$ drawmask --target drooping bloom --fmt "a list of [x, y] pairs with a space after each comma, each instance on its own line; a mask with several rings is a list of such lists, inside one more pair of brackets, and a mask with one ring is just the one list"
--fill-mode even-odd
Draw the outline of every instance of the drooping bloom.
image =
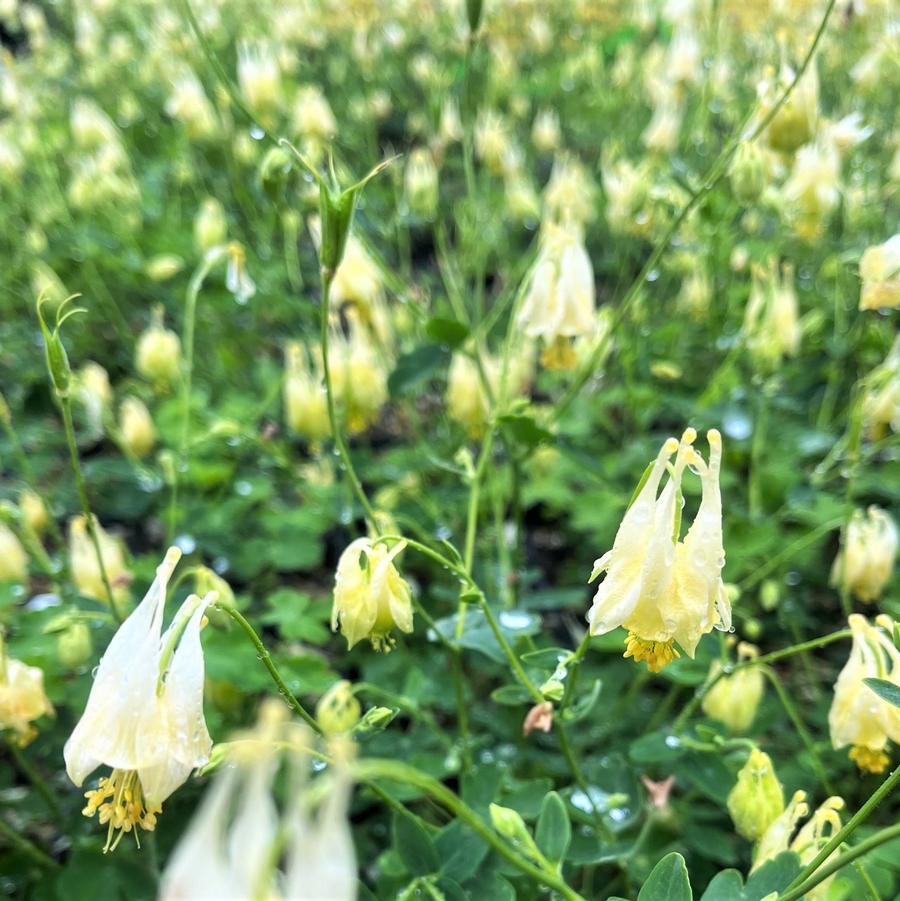
[[562, 226], [549, 222], [544, 225], [542, 246], [519, 317], [519, 322], [528, 337], [543, 339], [541, 362], [549, 369], [570, 369], [578, 362], [570, 339], [593, 333], [596, 325], [595, 314], [595, 290], [593, 269], [584, 244], [580, 227], [571, 222]]
[[388, 397], [386, 367], [368, 330], [354, 317], [348, 316], [349, 324], [348, 333], [333, 331], [330, 339], [329, 360], [332, 383], [335, 399], [345, 418], [348, 431], [353, 435], [362, 432], [376, 421], [381, 409]]
[[314, 365], [308, 353], [301, 344], [293, 342], [286, 347], [286, 362], [284, 378], [284, 406], [285, 420], [290, 429], [310, 442], [319, 442], [330, 434], [331, 430], [328, 413], [326, 395], [321, 374]]
[[125, 604], [129, 597], [129, 586], [133, 576], [125, 562], [124, 550], [121, 542], [111, 537], [94, 516], [94, 523], [104, 567], [112, 593], [112, 600], [108, 596], [95, 549], [88, 533], [87, 522], [84, 516], [75, 516], [69, 522], [69, 552], [72, 575], [77, 588], [84, 595], [107, 603], [111, 601], [117, 605]]
[[85, 412], [86, 424], [92, 437], [98, 437], [104, 433], [104, 417], [112, 401], [112, 391], [107, 371], [99, 363], [88, 361], [77, 374], [75, 382], [75, 393]]
[[0, 582], [10, 581], [23, 583], [27, 581], [28, 575], [28, 557], [22, 544], [12, 529], [4, 523], [0, 521]]
[[[760, 839], [755, 848], [751, 872], [789, 849], [799, 855], [802, 866], [809, 864], [841, 828], [840, 811], [845, 806], [842, 798], [832, 795], [817, 809], [792, 840], [790, 840], [799, 821], [809, 814], [805, 791], [797, 791], [782, 813], [771, 824]], [[830, 876], [805, 895], [811, 901], [824, 901], [828, 896], [829, 887], [834, 877]], [[831, 861], [831, 856], [823, 864]]]
[[738, 774], [737, 782], [727, 797], [727, 807], [738, 833], [751, 842], [759, 839], [784, 810], [783, 790], [769, 755], [755, 747], [750, 753], [747, 761]]
[[893, 236], [883, 244], [867, 248], [860, 259], [859, 270], [862, 283], [859, 308], [865, 310], [884, 308], [897, 308], [900, 304], [900, 233]]
[[[737, 670], [731, 675], [721, 676], [703, 697], [702, 709], [710, 717], [726, 725], [730, 732], [739, 733], [746, 732], [752, 724], [762, 697], [764, 686], [764, 675], [757, 666], [746, 666]], [[738, 656], [739, 662], [750, 660], [758, 656], [758, 648], [742, 642], [738, 647]], [[710, 679], [714, 679], [721, 670], [721, 664], [715, 660], [710, 672]]]
[[124, 833], [141, 829], [152, 830], [165, 800], [186, 780], [192, 769], [207, 762], [211, 745], [203, 714], [204, 665], [200, 637], [201, 622], [206, 606], [216, 599], [212, 593], [201, 600], [194, 594], [185, 601], [164, 634], [162, 628], [167, 585], [181, 554], [177, 548], [169, 549], [144, 600], [117, 630], [100, 662], [83, 715], [66, 744], [64, 752], [68, 776], [78, 786], [100, 765], [111, 767], [111, 774], [100, 779], [98, 788], [87, 793], [86, 817], [99, 812], [100, 824], [109, 824], [105, 850], [115, 848]]
[[[650, 670], [656, 672], [679, 655], [676, 643], [692, 658], [701, 636], [715, 628], [729, 630], [731, 622], [730, 604], [721, 575], [724, 564], [719, 477], [722, 450], [721, 437], [717, 429], [706, 433], [710, 449], [708, 466], [692, 446], [697, 433], [689, 427], [679, 441], [670, 437], [663, 445], [637, 497], [625, 513], [611, 550], [595, 562], [591, 578], [607, 573], [597, 590], [589, 616], [591, 634], [602, 635], [622, 625], [628, 632], [625, 655], [646, 661]], [[688, 464], [701, 475], [702, 497], [695, 519], [683, 540], [679, 540], [682, 475]], [[657, 493], [670, 458], [677, 452], [673, 470], [661, 493]]]
[[28, 744], [37, 733], [32, 723], [43, 715], [53, 715], [53, 708], [46, 696], [43, 683], [44, 675], [41, 669], [9, 657], [0, 637], [0, 731], [11, 730], [16, 744], [22, 746]]
[[[21, 492], [19, 500], [19, 509], [25, 526], [37, 535], [43, 534], [50, 522], [50, 516], [42, 499], [38, 494], [27, 489]], [[0, 557], [4, 556], [0, 551]]]
[[798, 235], [808, 240], [812, 240], [821, 234], [824, 224], [840, 200], [840, 158], [834, 146], [822, 141], [804, 146], [797, 152], [791, 174], [784, 186], [783, 193], [787, 215]]
[[364, 638], [369, 638], [375, 650], [389, 650], [393, 642], [390, 632], [395, 628], [407, 633], [413, 631], [413, 615], [411, 590], [394, 565], [394, 561], [406, 546], [406, 542], [397, 542], [389, 550], [385, 543], [375, 544], [367, 538], [360, 538], [351, 543], [341, 556], [336, 570], [332, 619], [332, 629], [342, 631], [350, 648]]
[[900, 709], [885, 701], [864, 683], [865, 678], [876, 678], [888, 681], [900, 687], [900, 653], [891, 640], [894, 624], [886, 615], [879, 616], [876, 621], [885, 631], [872, 625], [860, 614], [852, 614], [848, 620], [853, 635], [850, 655], [835, 684], [835, 694], [829, 714], [829, 727], [833, 748], [839, 749], [850, 745], [849, 757], [856, 762], [861, 770], [878, 773], [882, 772], [888, 767], [890, 760], [887, 750], [888, 741], [900, 742]]
[[193, 225], [194, 243], [195, 247], [200, 254], [204, 254], [214, 247], [227, 242], [227, 223], [225, 211], [221, 203], [215, 197], [207, 197], [201, 205], [195, 217]]
[[244, 41], [238, 46], [237, 61], [237, 72], [239, 85], [243, 96], [252, 110], [267, 121], [279, 104], [281, 90], [280, 75], [275, 48], [263, 41]]
[[[350, 783], [345, 765], [334, 765], [334, 782], [312, 818], [305, 807], [308, 760], [305, 751], [311, 742], [304, 728], [284, 722], [283, 706], [271, 701], [262, 708], [258, 728], [226, 746], [227, 755], [199, 809], [172, 856], [161, 882], [160, 901], [212, 898], [237, 901], [253, 897], [272, 898], [280, 897], [305, 901], [327, 898], [331, 901], [352, 901], [356, 896], [357, 877], [354, 848], [347, 818]], [[273, 796], [273, 783], [283, 758], [287, 758], [291, 787], [285, 807], [280, 812]], [[285, 872], [278, 872], [279, 847], [285, 849]], [[330, 749], [345, 754], [343, 745]]]
[[[788, 99], [780, 108], [766, 129], [765, 138], [772, 149], [785, 154], [793, 153], [812, 139], [815, 134], [818, 116], [819, 82], [816, 67], [812, 66], [802, 77]], [[761, 104], [759, 115], [764, 118], [787, 86], [794, 80], [795, 72], [787, 63], [783, 63], [777, 77], [766, 78], [758, 85], [758, 93]]]
[[885, 437], [888, 429], [894, 432], [900, 431], [900, 335], [895, 340], [894, 345], [882, 364], [875, 368], [865, 380], [865, 392], [862, 403], [862, 417], [865, 430], [871, 441], [878, 441]]
[[770, 258], [765, 267], [753, 264], [751, 268], [752, 277], [751, 290], [745, 312], [743, 329], [747, 346], [756, 361], [766, 368], [775, 368], [784, 356], [795, 356], [799, 348], [801, 335], [792, 266], [783, 263], [780, 275], [774, 258]]
[[855, 511], [846, 529], [841, 548], [832, 566], [831, 585], [851, 591], [860, 601], [871, 603], [879, 598], [891, 577], [900, 539], [900, 534], [892, 518], [880, 508], [872, 504], [864, 514], [862, 510]]

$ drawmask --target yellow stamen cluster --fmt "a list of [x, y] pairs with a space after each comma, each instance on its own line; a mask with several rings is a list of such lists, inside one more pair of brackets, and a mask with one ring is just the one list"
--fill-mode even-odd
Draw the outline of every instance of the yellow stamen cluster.
[[577, 363], [577, 357], [570, 338], [558, 335], [553, 341], [545, 346], [541, 353], [541, 363], [546, 369], [554, 371], [564, 371], [574, 369]]
[[884, 772], [890, 765], [890, 759], [887, 753], [882, 750], [877, 750], [861, 746], [853, 746], [848, 755], [850, 759], [856, 763], [860, 770], [871, 773], [880, 774]]
[[637, 662], [646, 661], [649, 671], [655, 673], [660, 671], [673, 660], [680, 657], [680, 653], [674, 646], [674, 639], [664, 642], [643, 640], [633, 633], [629, 632], [625, 642], [626, 650], [623, 657], [631, 657]]
[[100, 778], [97, 789], [85, 793], [87, 804], [82, 811], [83, 816], [91, 817], [99, 811], [99, 823], [104, 824], [108, 823], [108, 834], [104, 852], [115, 849], [125, 833], [133, 832], [139, 848], [140, 843], [136, 826], [150, 832], [155, 829], [157, 814], [161, 813], [161, 806], [146, 805], [137, 771], [113, 769], [109, 777]]

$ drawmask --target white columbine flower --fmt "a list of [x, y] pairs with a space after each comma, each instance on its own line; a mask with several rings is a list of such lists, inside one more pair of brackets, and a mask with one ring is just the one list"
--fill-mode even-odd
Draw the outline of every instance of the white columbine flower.
[[[592, 580], [605, 571], [606, 577], [598, 588], [588, 617], [592, 635], [602, 635], [622, 625], [628, 630], [625, 656], [647, 661], [650, 671], [658, 671], [678, 655], [675, 642], [692, 658], [701, 636], [714, 628], [729, 629], [731, 621], [730, 607], [720, 572], [724, 564], [719, 476], [722, 448], [720, 433], [712, 429], [707, 435], [710, 451], [708, 466], [691, 446], [697, 433], [689, 427], [679, 442], [671, 437], [664, 443], [639, 494], [624, 515], [611, 550], [595, 562]], [[682, 474], [688, 464], [699, 473], [702, 483], [702, 498], [696, 517], [683, 540], [679, 540]], [[678, 453], [664, 489], [658, 493], [659, 486], [673, 454]]]
[[161, 633], [167, 585], [182, 552], [170, 547], [144, 600], [117, 630], [99, 664], [84, 713], [63, 749], [69, 778], [78, 786], [101, 764], [112, 768], [110, 776], [101, 778], [97, 789], [86, 793], [88, 802], [83, 812], [88, 817], [98, 811], [101, 824], [110, 824], [105, 849], [115, 848], [124, 832], [153, 829], [163, 802], [186, 780], [192, 769], [207, 762], [211, 745], [203, 714], [204, 665], [199, 635], [203, 613], [216, 596], [213, 592], [201, 600], [194, 594], [185, 601], [167, 631]]
[[834, 562], [831, 575], [831, 584], [851, 591], [860, 601], [871, 603], [879, 598], [891, 577], [900, 539], [900, 533], [890, 515], [880, 508], [872, 504], [864, 515], [862, 510], [855, 510], [845, 531], [841, 549]]

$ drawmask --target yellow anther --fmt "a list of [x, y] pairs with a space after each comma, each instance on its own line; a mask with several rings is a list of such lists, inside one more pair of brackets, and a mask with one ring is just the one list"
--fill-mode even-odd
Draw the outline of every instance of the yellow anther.
[[88, 802], [82, 811], [83, 815], [90, 817], [97, 813], [100, 825], [109, 824], [107, 839], [104, 852], [115, 849], [124, 834], [134, 832], [136, 843], [140, 846], [138, 834], [135, 827], [139, 826], [146, 831], [152, 831], [155, 827], [157, 814], [161, 812], [161, 807], [146, 807], [141, 785], [137, 773], [133, 771], [113, 770], [109, 777], [100, 779], [96, 790], [85, 793]]
[[853, 760], [862, 771], [877, 774], [883, 773], [890, 766], [890, 757], [882, 750], [876, 750], [861, 746], [853, 746], [848, 755], [851, 760]]
[[674, 659], [681, 657], [674, 645], [673, 639], [665, 642], [644, 640], [630, 632], [626, 640], [626, 650], [623, 656], [627, 658], [632, 657], [636, 662], [645, 661], [650, 672], [658, 672]]

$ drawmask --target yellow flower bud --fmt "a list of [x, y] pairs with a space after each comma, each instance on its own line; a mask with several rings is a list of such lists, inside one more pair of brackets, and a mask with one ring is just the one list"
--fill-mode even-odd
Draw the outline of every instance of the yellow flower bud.
[[210, 197], [204, 200], [194, 219], [193, 229], [195, 249], [202, 255], [212, 248], [225, 243], [227, 239], [227, 225], [224, 208], [217, 199]]
[[178, 376], [181, 363], [181, 345], [177, 335], [164, 327], [162, 308], [158, 307], [154, 312], [153, 321], [146, 331], [139, 337], [136, 349], [136, 369], [141, 375], [155, 384], [166, 387], [172, 384]]
[[145, 404], [137, 398], [129, 397], [122, 402], [120, 409], [120, 421], [119, 426], [122, 440], [125, 446], [138, 458], [144, 458], [153, 448], [157, 439], [156, 431], [152, 418]]
[[[764, 674], [756, 667], [748, 666], [737, 670], [733, 675], [720, 677], [703, 698], [702, 709], [708, 716], [722, 723], [733, 733], [746, 732], [752, 724], [764, 689]], [[742, 643], [738, 648], [738, 660], [742, 661], [755, 658], [759, 652], [754, 646]], [[716, 660], [711, 669], [709, 678], [713, 680], [721, 670], [721, 664]]]
[[42, 535], [49, 522], [49, 515], [41, 497], [31, 490], [25, 490], [20, 494], [19, 505], [20, 512], [26, 526], [37, 535]]
[[764, 752], [754, 747], [744, 767], [739, 772], [736, 784], [729, 794], [727, 800], [727, 807], [738, 833], [750, 841], [755, 841], [763, 836], [769, 827], [783, 811], [785, 806], [782, 786], [776, 775], [770, 757]]
[[15, 533], [4, 523], [0, 522], [0, 582], [16, 582], [23, 583], [27, 581], [28, 575], [28, 558], [24, 548]]
[[299, 343], [290, 343], [286, 349], [286, 365], [284, 379], [284, 409], [285, 421], [291, 430], [311, 442], [319, 442], [331, 433], [327, 404], [327, 398], [321, 374], [313, 365], [309, 355]]
[[176, 254], [161, 254], [155, 256], [146, 262], [144, 269], [146, 274], [152, 281], [159, 282], [167, 281], [179, 273], [184, 268], [184, 260]]
[[348, 732], [357, 724], [361, 715], [361, 707], [353, 692], [351, 683], [345, 679], [334, 684], [319, 701], [316, 707], [316, 719], [326, 736], [334, 735]]
[[399, 542], [389, 549], [384, 543], [373, 544], [368, 538], [360, 538], [350, 544], [341, 556], [336, 571], [332, 617], [332, 628], [341, 630], [351, 648], [363, 638], [369, 638], [375, 650], [390, 650], [393, 640], [390, 634], [394, 627], [408, 634], [413, 628], [413, 613], [410, 587], [400, 575], [393, 562], [406, 546], [406, 542]]
[[61, 664], [68, 669], [73, 669], [84, 664], [93, 657], [93, 645], [91, 633], [89, 628], [84, 622], [74, 622], [57, 634], [57, 655]]
[[407, 204], [412, 212], [426, 219], [430, 219], [434, 217], [438, 204], [438, 171], [430, 151], [424, 148], [416, 148], [410, 155], [405, 174], [405, 191]]
[[766, 185], [766, 165], [762, 150], [756, 142], [743, 141], [739, 146], [733, 159], [729, 175], [732, 191], [736, 199], [743, 203], [752, 203], [759, 199]]
[[[88, 533], [85, 517], [77, 516], [71, 519], [69, 525], [69, 553], [73, 579], [79, 592], [87, 597], [94, 598], [105, 603], [110, 601], [104, 585], [96, 551]], [[125, 563], [125, 556], [122, 544], [107, 533], [95, 518], [95, 528], [104, 566], [113, 596], [112, 601], [117, 605], [124, 604], [129, 597], [129, 587], [132, 576]]]
[[[816, 66], [812, 65], [804, 74], [787, 100], [778, 111], [766, 129], [765, 137], [770, 147], [778, 152], [790, 154], [809, 142], [815, 136], [818, 113], [819, 84]], [[760, 85], [758, 91], [761, 103], [759, 116], [765, 117], [785, 88], [794, 80], [795, 73], [785, 62], [776, 78], [765, 79]]]

